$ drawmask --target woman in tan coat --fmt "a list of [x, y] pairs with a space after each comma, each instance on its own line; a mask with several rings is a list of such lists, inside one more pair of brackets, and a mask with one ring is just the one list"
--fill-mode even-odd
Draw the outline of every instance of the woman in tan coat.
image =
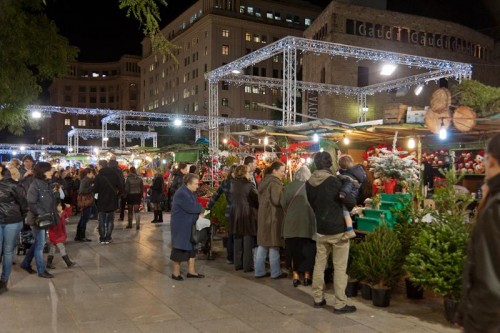
[[259, 196], [258, 226], [257, 235], [257, 241], [258, 245], [255, 263], [255, 277], [259, 278], [267, 276], [265, 265], [267, 254], [269, 251], [269, 258], [271, 269], [271, 278], [277, 279], [286, 277], [287, 273], [282, 273], [280, 266], [280, 259], [279, 250], [283, 245], [282, 232], [282, 228], [284, 213], [280, 203], [283, 187], [281, 180], [285, 175], [285, 165], [280, 162], [274, 162], [270, 167], [266, 169], [265, 176], [258, 188]]

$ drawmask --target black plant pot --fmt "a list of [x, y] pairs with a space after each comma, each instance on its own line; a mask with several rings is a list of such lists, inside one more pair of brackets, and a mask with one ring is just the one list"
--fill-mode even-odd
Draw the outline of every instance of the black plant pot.
[[407, 298], [410, 299], [423, 299], [423, 295], [424, 291], [423, 288], [415, 285], [407, 278], [406, 280], [405, 278], [406, 290]]
[[391, 290], [387, 288], [380, 288], [382, 289], [376, 288], [372, 288], [372, 302], [374, 306], [381, 307], [388, 307], [390, 304], [391, 294]]
[[372, 300], [372, 289], [370, 285], [369, 284], [361, 283], [361, 294], [362, 298], [368, 300]]
[[444, 298], [444, 302], [445, 318], [451, 323], [455, 323], [456, 315], [459, 306], [459, 302], [455, 300], [448, 298]]
[[223, 247], [226, 248], [227, 248], [228, 241], [228, 237], [227, 236], [222, 238]]
[[349, 281], [346, 288], [346, 296], [349, 297], [356, 297], [358, 293], [359, 282], [356, 280], [352, 281]]

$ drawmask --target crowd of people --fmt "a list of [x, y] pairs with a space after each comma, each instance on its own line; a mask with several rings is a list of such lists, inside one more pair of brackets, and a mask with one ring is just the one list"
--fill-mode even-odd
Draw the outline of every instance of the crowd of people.
[[[324, 271], [331, 254], [334, 273], [334, 313], [343, 314], [356, 311], [356, 307], [349, 305], [345, 294], [350, 240], [354, 233], [349, 213], [355, 205], [367, 175], [359, 165], [354, 165], [351, 156], [340, 157], [338, 174], [332, 172], [333, 160], [329, 152], [320, 152], [314, 155], [314, 173], [304, 166], [297, 170], [293, 181], [284, 187], [285, 165], [278, 161], [265, 168], [263, 177], [256, 181], [256, 159], [251, 156], [246, 157], [243, 164], [228, 167], [226, 178], [206, 206], [210, 210], [223, 193], [228, 201], [225, 214], [228, 224], [227, 262], [243, 272], [252, 272], [255, 278], [283, 279], [289, 275], [281, 269], [282, 248], [286, 257], [286, 267], [292, 274], [293, 287], [311, 285], [315, 308], [327, 305], [324, 295]], [[56, 170], [47, 162], [35, 162], [29, 154], [20, 161], [14, 159], [7, 164], [0, 164], [0, 247], [2, 258], [2, 273], [0, 279], [0, 294], [6, 291], [13, 264], [13, 254], [20, 231], [28, 227], [33, 230], [34, 242], [19, 266], [27, 272], [46, 279], [54, 276], [47, 270], [55, 268], [54, 257], [58, 249], [68, 269], [75, 265], [67, 253], [64, 244], [67, 238], [66, 223], [73, 211], [82, 213], [76, 229], [75, 241], [87, 243], [86, 225], [93, 216], [98, 218], [99, 242], [104, 245], [113, 243], [114, 212], [120, 211], [120, 220], [124, 219], [124, 208], [128, 207], [128, 228], [132, 228], [134, 219], [136, 231], [141, 229], [140, 210], [145, 185], [134, 167], [124, 170], [119, 168], [115, 158], [100, 160], [95, 168]], [[464, 290], [462, 306], [460, 310], [460, 323], [471, 328], [479, 327], [474, 318], [489, 310], [477, 304], [482, 289], [488, 290], [491, 308], [498, 309], [498, 298], [493, 297], [498, 280], [498, 273], [491, 264], [498, 252], [497, 229], [491, 222], [497, 222], [498, 181], [500, 156], [498, 150], [500, 136], [496, 136], [487, 146], [486, 182], [484, 190], [487, 195], [480, 208], [478, 223], [473, 233], [468, 262], [464, 271]], [[199, 176], [181, 162], [169, 180], [169, 198], [166, 209], [171, 211], [172, 250], [170, 256], [173, 263], [172, 279], [179, 281], [185, 280], [180, 271], [181, 262], [188, 262], [187, 278], [204, 278], [195, 268], [196, 246], [193, 236], [193, 227], [198, 219], [205, 215], [195, 193], [199, 185]], [[165, 185], [164, 175], [158, 172], [153, 181], [149, 195], [154, 208], [153, 224], [163, 222], [161, 203], [164, 199]], [[50, 248], [46, 262], [43, 253], [47, 235]], [[495, 323], [486, 319], [484, 326]], [[265, 267], [269, 256], [269, 273]], [[31, 267], [34, 258], [36, 270]]]

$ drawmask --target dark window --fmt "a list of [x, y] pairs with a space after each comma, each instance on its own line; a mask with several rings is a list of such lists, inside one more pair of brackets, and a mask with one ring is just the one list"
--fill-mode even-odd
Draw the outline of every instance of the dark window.
[[266, 68], [261, 68], [261, 76], [265, 77], [267, 75], [266, 72]]
[[79, 86], [79, 92], [86, 92], [86, 87], [84, 86]]
[[253, 67], [253, 74], [254, 76], [258, 76], [259, 74], [259, 68], [257, 67]]
[[100, 103], [106, 103], [106, 97], [105, 96], [101, 96], [100, 99]]
[[275, 69], [273, 69], [273, 76], [271, 77], [275, 78], [279, 78], [279, 70]]
[[96, 97], [90, 97], [89, 102], [92, 103], [96, 103]]
[[64, 101], [67, 102], [71, 102], [72, 99], [71, 96], [67, 95], [64, 96]]
[[358, 69], [358, 87], [364, 87], [369, 85], [369, 67], [359, 66]]
[[229, 90], [229, 83], [225, 81], [223, 81], [222, 84], [222, 90]]
[[326, 83], [326, 71], [324, 67], [321, 70], [320, 82], [322, 83]]

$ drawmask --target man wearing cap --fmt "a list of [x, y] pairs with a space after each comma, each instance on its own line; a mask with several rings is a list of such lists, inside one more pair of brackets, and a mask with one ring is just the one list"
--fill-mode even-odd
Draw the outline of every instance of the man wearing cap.
[[21, 179], [25, 177], [25, 175], [27, 176], [32, 175], [32, 170], [34, 162], [34, 160], [32, 156], [30, 155], [25, 155], [22, 159], [22, 164], [20, 168], [19, 169], [21, 177]]

